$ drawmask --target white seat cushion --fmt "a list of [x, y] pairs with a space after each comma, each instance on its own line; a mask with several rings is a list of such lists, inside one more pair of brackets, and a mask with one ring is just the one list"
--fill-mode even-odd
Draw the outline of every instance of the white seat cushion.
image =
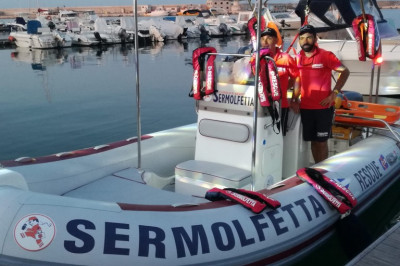
[[243, 169], [221, 164], [211, 162], [195, 160], [191, 160], [179, 164], [176, 166], [175, 171], [176, 176], [184, 177], [189, 180], [197, 181], [201, 181], [225, 187], [238, 188], [244, 187], [250, 183], [251, 179], [251, 172]]

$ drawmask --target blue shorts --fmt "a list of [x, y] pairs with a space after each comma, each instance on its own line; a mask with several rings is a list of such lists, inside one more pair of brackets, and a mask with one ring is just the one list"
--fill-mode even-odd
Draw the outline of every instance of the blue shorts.
[[321, 109], [300, 109], [301, 116], [301, 120], [303, 125], [303, 139], [306, 141], [315, 141], [324, 142], [328, 140], [331, 136], [331, 132], [334, 112], [334, 108], [332, 106], [331, 108]]

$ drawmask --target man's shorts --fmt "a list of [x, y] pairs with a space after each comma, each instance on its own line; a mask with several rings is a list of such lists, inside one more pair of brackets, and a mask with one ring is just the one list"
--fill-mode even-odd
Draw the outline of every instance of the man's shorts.
[[322, 142], [327, 141], [331, 134], [332, 124], [334, 111], [333, 107], [325, 109], [301, 109], [300, 111], [301, 115], [301, 119], [303, 127], [303, 139], [306, 141], [317, 141]]

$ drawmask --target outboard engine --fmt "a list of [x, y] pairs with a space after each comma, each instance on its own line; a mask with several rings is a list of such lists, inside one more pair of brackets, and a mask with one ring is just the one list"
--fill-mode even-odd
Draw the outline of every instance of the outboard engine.
[[118, 35], [122, 42], [123, 43], [127, 42], [129, 38], [129, 34], [127, 34], [126, 29], [121, 28], [118, 32]]
[[205, 25], [201, 25], [199, 29], [200, 31], [200, 39], [202, 43], [203, 41], [203, 43], [208, 41], [210, 38], [209, 34], [205, 27], [203, 26]]
[[26, 22], [24, 18], [22, 17], [16, 17], [16, 20], [15, 21], [17, 24], [26, 25]]
[[101, 38], [101, 36], [99, 32], [94, 32], [94, 35], [96, 39], [97, 40], [102, 43], [103, 42], [107, 42], [106, 39]]
[[225, 36], [229, 34], [230, 33], [230, 29], [229, 28], [225, 23], [221, 23], [218, 28], [221, 33], [222, 31], [223, 35], [224, 36]]
[[56, 28], [56, 26], [54, 22], [53, 21], [49, 21], [48, 24], [47, 24], [50, 29], [51, 30], [55, 30]]

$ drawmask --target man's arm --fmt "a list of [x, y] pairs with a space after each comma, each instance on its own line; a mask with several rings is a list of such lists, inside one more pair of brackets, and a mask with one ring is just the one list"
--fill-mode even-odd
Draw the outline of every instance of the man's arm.
[[339, 73], [339, 75], [336, 83], [332, 91], [329, 96], [321, 101], [321, 105], [324, 106], [331, 105], [333, 101], [334, 102], [337, 95], [337, 94], [341, 92], [341, 90], [345, 84], [350, 74], [350, 72], [348, 68], [346, 66], [342, 65], [335, 69], [335, 71]]
[[294, 87], [291, 101], [290, 102], [290, 106], [293, 110], [295, 113], [299, 113], [300, 109], [299, 106], [300, 88], [300, 76], [297, 76], [294, 83]]

